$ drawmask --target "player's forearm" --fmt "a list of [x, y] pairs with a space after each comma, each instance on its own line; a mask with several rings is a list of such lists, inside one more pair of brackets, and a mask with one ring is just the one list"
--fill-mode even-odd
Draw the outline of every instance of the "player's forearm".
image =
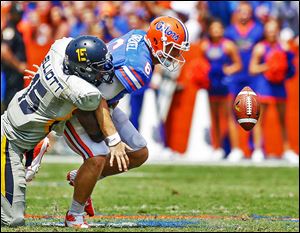
[[115, 134], [117, 131], [114, 125], [110, 115], [110, 111], [106, 101], [105, 99], [102, 99], [95, 113], [96, 113], [96, 117], [100, 128], [105, 137], [107, 137]]

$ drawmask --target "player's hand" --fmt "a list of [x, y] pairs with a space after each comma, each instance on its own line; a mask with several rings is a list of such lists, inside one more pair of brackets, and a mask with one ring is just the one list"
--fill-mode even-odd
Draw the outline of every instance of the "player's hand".
[[[26, 73], [29, 75], [26, 75], [22, 78], [27, 79], [33, 79], [37, 71], [34, 71], [26, 69], [24, 71], [25, 75]], [[34, 66], [38, 71], [39, 67], [39, 66], [35, 64], [33, 64], [33, 68]]]
[[129, 161], [129, 159], [126, 153], [126, 149], [128, 151], [132, 151], [132, 147], [131, 149], [129, 146], [122, 142], [121, 142], [117, 144], [117, 145], [109, 147], [110, 149], [110, 157], [111, 155], [110, 161], [110, 165], [112, 168], [115, 158], [117, 161], [119, 171], [128, 171]]

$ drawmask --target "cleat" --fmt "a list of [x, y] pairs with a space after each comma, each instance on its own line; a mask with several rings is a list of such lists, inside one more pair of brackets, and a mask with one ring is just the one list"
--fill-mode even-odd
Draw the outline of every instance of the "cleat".
[[95, 215], [95, 211], [94, 210], [92, 201], [91, 197], [89, 197], [85, 204], [85, 206], [84, 210], [88, 215], [89, 217], [93, 217]]
[[[89, 215], [87, 216], [92, 217], [96, 214], [95, 213], [91, 197], [89, 197], [85, 204], [85, 206], [84, 211]], [[69, 172], [68, 172], [67, 176], [67, 180], [68, 180], [70, 185], [73, 186], [74, 186], [74, 184], [75, 178], [77, 174], [77, 170], [73, 170]]]
[[49, 146], [49, 140], [47, 137], [45, 138], [35, 146], [34, 150], [30, 151], [25, 153], [26, 161], [25, 172], [25, 176], [26, 182], [28, 182], [32, 181], [37, 173], [41, 166], [41, 162], [44, 155], [47, 151], [47, 149]]
[[79, 228], [89, 228], [89, 226], [85, 220], [83, 212], [82, 214], [78, 214], [70, 213], [70, 211], [67, 211], [65, 219], [65, 225], [66, 227]]

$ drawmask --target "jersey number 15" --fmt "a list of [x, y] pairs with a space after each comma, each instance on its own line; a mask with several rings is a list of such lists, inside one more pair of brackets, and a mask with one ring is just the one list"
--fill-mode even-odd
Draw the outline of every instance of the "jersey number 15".
[[37, 73], [32, 81], [30, 86], [26, 92], [18, 99], [19, 105], [22, 111], [25, 115], [30, 114], [31, 114], [37, 111], [41, 100], [45, 95], [47, 91], [45, 87], [42, 84], [40, 79], [39, 78], [39, 74]]

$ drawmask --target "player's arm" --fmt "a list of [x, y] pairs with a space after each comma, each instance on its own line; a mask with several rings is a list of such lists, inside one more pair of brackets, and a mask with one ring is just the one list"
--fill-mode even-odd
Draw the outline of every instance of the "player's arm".
[[109, 147], [111, 152], [110, 165], [113, 166], [113, 162], [115, 158], [116, 159], [118, 164], [119, 170], [122, 171], [122, 165], [125, 172], [126, 171], [128, 170], [129, 160], [125, 150], [126, 148], [126, 144], [122, 143], [119, 135], [115, 127], [110, 115], [110, 110], [107, 103], [105, 99], [102, 98], [100, 103], [98, 107], [95, 112], [96, 118], [100, 128], [105, 138], [105, 142]]
[[110, 115], [110, 111], [106, 101], [101, 95], [100, 91], [95, 86], [76, 76], [71, 75], [67, 80], [67, 83], [69, 88], [65, 90], [63, 99], [64, 98], [72, 102], [79, 110], [88, 112], [91, 111], [95, 111], [96, 120], [101, 130], [104, 135], [106, 144], [109, 146], [111, 159], [110, 160], [111, 167], [113, 166], [113, 162], [116, 158], [118, 164], [119, 170], [122, 171], [122, 170], [127, 171], [128, 167], [129, 160], [126, 154], [125, 150], [130, 149], [127, 145], [122, 142], [118, 133], [114, 125]]
[[[101, 128], [100, 128], [96, 118], [96, 112], [94, 111], [85, 111], [78, 109], [74, 111], [74, 113], [76, 116], [81, 125], [92, 140], [97, 143], [102, 141], [105, 140], [105, 137], [103, 133], [102, 132]], [[114, 108], [117, 106], [118, 102], [117, 102], [108, 107], [115, 109]]]
[[264, 46], [261, 44], [257, 44], [254, 48], [252, 53], [249, 67], [249, 71], [251, 75], [256, 75], [265, 72], [268, 68], [266, 64], [265, 63], [261, 63], [261, 59], [265, 51]]
[[223, 72], [227, 75], [231, 75], [236, 73], [242, 69], [242, 64], [241, 59], [239, 54], [238, 49], [232, 41], [226, 41], [225, 46], [225, 50], [229, 57], [231, 58], [232, 64], [228, 65], [224, 65], [223, 70]]

